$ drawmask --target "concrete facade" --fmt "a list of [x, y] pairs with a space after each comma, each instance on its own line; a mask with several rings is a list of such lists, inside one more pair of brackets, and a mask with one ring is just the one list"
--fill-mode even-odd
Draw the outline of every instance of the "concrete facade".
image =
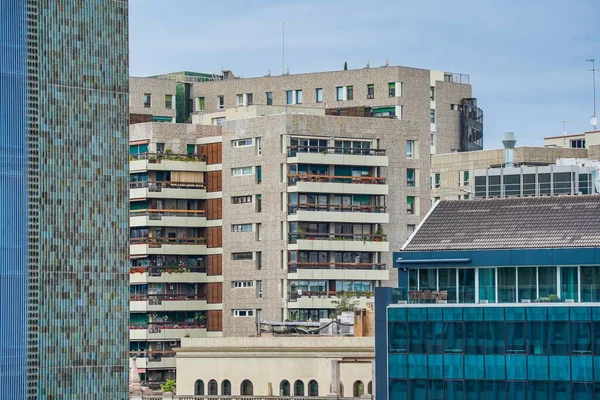
[[567, 134], [559, 136], [544, 137], [544, 146], [549, 147], [578, 148], [588, 148], [593, 145], [600, 145], [600, 130], [595, 130], [577, 134]]
[[[188, 339], [183, 339], [181, 348], [177, 350], [176, 362], [177, 368], [177, 395], [194, 395], [202, 380], [204, 395], [223, 395], [223, 383], [228, 380], [232, 395], [240, 395], [242, 381], [249, 380], [252, 384], [254, 396], [281, 395], [286, 393], [281, 391], [283, 380], [289, 383], [289, 395], [315, 395], [324, 397], [332, 393], [332, 382], [338, 381], [343, 389], [334, 393], [341, 396], [352, 397], [355, 384], [360, 381], [364, 395], [372, 394], [372, 360], [374, 352], [374, 337], [261, 337], [254, 338]], [[297, 380], [302, 383], [303, 393], [295, 393]], [[309, 392], [310, 381], [315, 381], [318, 386], [311, 386], [318, 391]], [[214, 380], [211, 386], [217, 390], [211, 393], [208, 383]]]
[[[479, 169], [495, 168], [503, 166], [504, 160], [504, 149], [491, 149], [471, 152], [440, 154], [431, 155], [431, 190], [432, 202], [439, 199], [450, 200], [471, 198], [474, 191], [474, 170]], [[547, 165], [554, 164], [558, 158], [587, 158], [587, 150], [555, 147], [516, 147], [514, 153], [514, 165]], [[469, 174], [470, 180], [465, 183], [464, 174], [467, 170]], [[439, 173], [439, 187], [435, 182]]]
[[588, 158], [592, 160], [596, 160], [599, 161], [600, 159], [600, 144], [596, 144], [598, 145], [593, 145], [589, 146], [588, 151]]
[[[137, 114], [150, 115], [160, 117], [172, 117], [175, 123], [176, 111], [176, 94], [177, 84], [176, 80], [135, 77], [130, 77], [130, 84], [129, 88], [130, 96], [130, 101], [129, 110], [130, 114]], [[144, 103], [145, 94], [150, 94], [151, 98], [150, 107], [146, 107]], [[166, 96], [171, 96], [171, 108], [166, 108]]]

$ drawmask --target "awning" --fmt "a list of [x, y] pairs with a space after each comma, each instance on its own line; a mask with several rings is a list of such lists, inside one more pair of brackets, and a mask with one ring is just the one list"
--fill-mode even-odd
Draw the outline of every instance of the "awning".
[[143, 139], [145, 140], [130, 141], [130, 145], [134, 145], [147, 144], [150, 142], [149, 139]]

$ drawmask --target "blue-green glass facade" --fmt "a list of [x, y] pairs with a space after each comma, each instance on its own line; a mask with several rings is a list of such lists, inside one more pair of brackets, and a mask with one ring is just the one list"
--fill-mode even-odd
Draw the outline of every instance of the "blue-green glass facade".
[[127, 0], [53, 1], [25, 0], [0, 0], [0, 396], [1, 400], [45, 399], [128, 399], [128, 18]]
[[533, 304], [529, 306], [460, 306], [420, 305], [390, 306], [387, 310], [388, 328], [387, 337], [389, 398], [394, 400], [411, 399], [490, 399], [557, 400], [583, 399], [590, 400], [600, 398], [600, 305], [588, 306], [574, 306]]

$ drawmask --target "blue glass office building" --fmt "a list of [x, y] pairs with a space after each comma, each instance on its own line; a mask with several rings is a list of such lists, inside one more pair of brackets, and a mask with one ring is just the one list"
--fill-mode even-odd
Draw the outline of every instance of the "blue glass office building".
[[491, 200], [439, 203], [400, 251], [394, 254], [394, 266], [398, 269], [399, 285], [398, 289], [382, 288], [376, 291], [376, 399], [468, 399], [587, 400], [600, 399], [600, 235], [600, 195], [567, 197]]
[[58, 1], [22, 0], [0, 0], [0, 398], [4, 400], [23, 399], [124, 399], [128, 397], [128, 247], [127, 226], [128, 156], [128, 4], [126, 0]]

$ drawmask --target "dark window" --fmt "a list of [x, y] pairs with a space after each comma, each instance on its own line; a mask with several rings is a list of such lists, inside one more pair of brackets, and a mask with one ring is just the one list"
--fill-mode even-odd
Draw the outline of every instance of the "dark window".
[[253, 394], [253, 385], [251, 381], [249, 380], [245, 380], [241, 383], [240, 388], [240, 394], [243, 396], [252, 396]]
[[282, 380], [280, 383], [280, 396], [290, 396], [291, 394], [290, 389], [290, 385], [289, 381], [285, 380]]
[[237, 253], [232, 253], [232, 260], [252, 260], [252, 252], [239, 252]]
[[303, 381], [299, 380], [296, 380], [294, 384], [294, 396], [304, 396], [304, 385]]
[[194, 388], [195, 386], [194, 393], [196, 395], [204, 395], [204, 382], [201, 380], [197, 380], [195, 383]]
[[144, 96], [144, 107], [147, 108], [151, 108], [151, 94], [147, 93], [145, 93]]
[[272, 92], [267, 92], [265, 93], [266, 97], [266, 104], [268, 105], [272, 105], [273, 103], [273, 96]]
[[208, 384], [208, 394], [209, 396], [214, 395], [214, 396], [218, 395], [218, 385], [216, 381], [214, 380], [210, 380]]
[[314, 380], [310, 380], [308, 386], [308, 396], [315, 397], [319, 396], [319, 393], [318, 382]]
[[367, 87], [367, 98], [369, 99], [373, 99], [374, 97], [374, 84], [368, 84]]

